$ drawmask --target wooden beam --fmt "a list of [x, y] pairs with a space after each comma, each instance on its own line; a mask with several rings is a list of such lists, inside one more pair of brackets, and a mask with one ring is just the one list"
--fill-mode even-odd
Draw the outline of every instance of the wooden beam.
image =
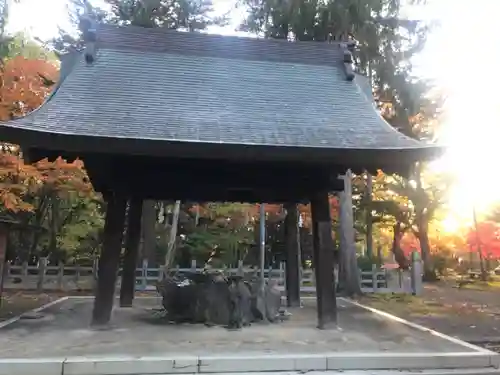
[[[184, 185], [180, 185], [175, 187], [166, 187], [163, 191], [159, 189], [133, 189], [129, 185], [123, 190], [123, 194], [128, 195], [140, 195], [146, 200], [179, 200], [185, 202], [233, 202], [256, 203], [265, 202], [271, 204], [283, 204], [292, 201], [299, 203], [307, 204], [309, 200], [307, 192], [301, 193], [294, 190], [282, 194], [279, 192], [286, 188], [285, 186], [273, 188], [267, 191], [245, 190], [236, 190], [228, 191], [223, 186], [219, 187], [208, 187], [203, 191], [197, 187], [193, 188]], [[185, 186], [185, 189], [181, 188]]]
[[127, 232], [123, 265], [123, 269], [121, 277], [120, 298], [120, 307], [132, 307], [135, 290], [135, 280], [141, 232], [142, 206], [142, 199], [135, 197], [129, 200], [129, 205], [127, 227]]
[[[246, 163], [231, 161], [222, 161], [215, 163], [209, 163], [203, 160], [191, 160], [175, 159], [169, 160], [139, 157], [122, 157], [98, 159], [89, 157], [85, 162], [86, 167], [93, 184], [98, 188], [114, 190], [128, 196], [140, 196], [144, 199], [160, 200], [166, 198], [184, 201], [230, 201], [279, 203], [308, 201], [311, 183], [317, 188], [329, 190], [343, 187], [339, 181], [331, 178], [332, 172], [329, 168], [322, 166], [299, 165], [286, 163]], [[169, 170], [176, 178], [176, 185], [168, 184], [164, 176], [158, 176], [157, 170]], [[195, 177], [201, 174], [210, 175], [211, 179], [201, 186]], [[138, 172], [132, 176], [124, 170], [122, 166], [128, 163]], [[142, 181], [147, 181], [155, 178], [156, 184], [143, 184]]]
[[315, 270], [316, 282], [317, 305], [318, 327], [320, 329], [336, 328], [337, 316], [334, 270], [334, 243], [332, 237], [332, 224], [330, 214], [329, 196], [327, 191], [318, 191], [311, 197], [311, 204], [313, 231], [313, 265]]
[[116, 282], [123, 237], [123, 228], [125, 216], [126, 204], [126, 200], [123, 196], [115, 194], [110, 194], [107, 198], [107, 209], [104, 230], [104, 235], [103, 246], [99, 261], [98, 277], [92, 316], [92, 326], [104, 326], [109, 323], [113, 306], [115, 287]]
[[286, 204], [285, 207], [287, 214], [284, 221], [285, 231], [286, 261], [286, 287], [287, 305], [290, 307], [296, 307], [300, 306], [300, 272], [299, 253], [300, 249], [299, 240], [298, 211], [297, 206], [294, 202], [293, 204]]

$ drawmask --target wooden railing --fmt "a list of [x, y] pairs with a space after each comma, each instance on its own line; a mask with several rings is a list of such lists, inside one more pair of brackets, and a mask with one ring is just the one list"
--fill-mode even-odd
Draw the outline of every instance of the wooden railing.
[[[32, 267], [26, 263], [22, 265], [8, 265], [5, 269], [5, 278], [4, 287], [10, 289], [24, 289], [37, 290], [41, 292], [51, 290], [92, 290], [97, 272], [97, 265], [83, 267], [76, 265], [63, 265], [53, 266], [47, 265], [45, 259], [41, 259], [38, 265]], [[412, 287], [415, 283], [411, 279], [410, 273], [397, 270], [383, 270], [373, 266], [372, 271], [359, 271], [361, 288], [366, 293], [387, 292], [396, 292], [409, 293], [414, 292]], [[154, 290], [156, 282], [162, 279], [164, 274], [164, 268], [149, 268], [146, 260], [141, 267], [136, 269], [136, 290]], [[301, 269], [300, 275], [301, 281], [301, 292], [315, 292], [315, 278], [313, 269]], [[284, 289], [286, 281], [284, 263], [277, 269], [265, 269], [264, 274], [265, 278], [276, 280], [279, 286]], [[230, 269], [220, 269], [227, 275], [234, 275], [259, 276], [259, 269], [247, 267], [240, 262], [239, 267]], [[170, 269], [169, 273], [188, 271], [202, 271], [194, 261], [189, 269], [176, 267]]]

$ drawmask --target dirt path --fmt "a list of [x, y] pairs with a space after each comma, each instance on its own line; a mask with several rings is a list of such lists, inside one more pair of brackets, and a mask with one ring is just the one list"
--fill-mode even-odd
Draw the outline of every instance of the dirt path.
[[443, 282], [436, 284], [427, 285], [421, 297], [399, 296], [384, 296], [363, 297], [360, 301], [373, 307], [389, 312], [406, 319], [455, 337], [471, 342], [495, 341], [500, 342], [500, 291], [480, 291], [455, 288], [453, 284]]

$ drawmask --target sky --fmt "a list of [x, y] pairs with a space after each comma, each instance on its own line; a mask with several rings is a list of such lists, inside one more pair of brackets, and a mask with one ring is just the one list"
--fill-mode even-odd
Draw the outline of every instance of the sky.
[[[500, 65], [500, 35], [496, 24], [500, 9], [500, 0], [427, 0], [427, 5], [407, 9], [409, 17], [438, 21], [440, 25], [430, 35], [425, 50], [415, 61], [418, 73], [434, 80], [443, 88], [448, 97], [446, 115], [442, 125], [441, 140], [449, 146], [445, 156], [432, 165], [435, 172], [451, 172], [457, 179], [450, 192], [450, 216], [446, 219], [451, 227], [459, 221], [470, 220], [473, 206], [482, 211], [495, 202], [500, 202], [500, 174], [495, 171], [496, 163], [500, 158], [500, 94], [500, 74], [493, 68]], [[56, 34], [58, 25], [67, 27], [65, 0], [23, 0], [21, 4], [12, 6], [9, 27], [11, 31], [26, 30], [42, 39], [47, 39]], [[226, 34], [235, 34], [234, 29], [244, 15], [243, 10], [235, 10], [232, 24], [225, 29], [214, 27], [209, 31]], [[215, 0], [216, 11], [222, 13], [234, 8], [234, 0]]]

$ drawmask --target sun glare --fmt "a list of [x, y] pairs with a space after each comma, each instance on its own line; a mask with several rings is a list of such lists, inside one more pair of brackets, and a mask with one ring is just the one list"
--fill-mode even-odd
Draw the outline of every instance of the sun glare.
[[66, 6], [68, 0], [52, 0], [48, 1], [32, 0], [24, 0], [18, 3], [13, 3], [9, 10], [9, 19], [7, 27], [9, 32], [18, 32], [22, 31], [35, 36], [43, 40], [47, 40], [52, 38], [58, 34], [59, 27], [65, 28], [69, 25], [68, 15]]
[[458, 231], [463, 225], [463, 223], [455, 217], [449, 216], [442, 220], [441, 222], [441, 226], [442, 230], [446, 233], [454, 233]]
[[449, 193], [450, 217], [444, 221], [448, 224], [457, 218], [464, 220], [470, 219], [473, 205], [480, 211], [485, 211], [493, 204], [500, 201], [500, 173], [495, 173], [494, 162], [500, 158], [500, 148], [497, 143], [500, 138], [500, 97], [496, 91], [500, 84], [500, 79], [494, 67], [500, 64], [500, 37], [496, 30], [497, 15], [500, 11], [500, 1], [480, 0], [475, 3], [464, 0], [434, 0], [431, 5], [441, 24], [429, 39], [428, 46], [420, 62], [422, 70], [437, 81], [444, 89], [447, 95], [446, 113], [442, 128], [441, 141], [450, 146], [444, 157], [436, 162], [434, 166], [435, 170], [453, 174], [456, 180]]

